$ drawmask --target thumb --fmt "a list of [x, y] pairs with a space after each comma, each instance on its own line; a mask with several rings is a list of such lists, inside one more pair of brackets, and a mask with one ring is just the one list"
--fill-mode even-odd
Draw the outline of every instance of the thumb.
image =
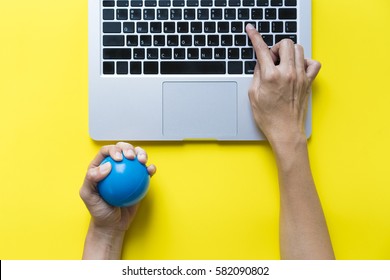
[[321, 64], [317, 61], [309, 59], [307, 59], [305, 60], [306, 68], [306, 74], [309, 80], [310, 84], [312, 83], [318, 74], [321, 68]]

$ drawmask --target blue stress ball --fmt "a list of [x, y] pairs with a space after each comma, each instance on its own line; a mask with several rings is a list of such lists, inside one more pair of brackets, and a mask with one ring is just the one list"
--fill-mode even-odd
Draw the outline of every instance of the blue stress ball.
[[123, 160], [118, 162], [109, 157], [105, 158], [102, 162], [101, 165], [107, 162], [111, 163], [112, 168], [108, 176], [97, 184], [99, 195], [110, 205], [120, 207], [125, 207], [133, 205], [140, 201], [146, 194], [149, 186], [150, 178], [149, 174], [145, 165], [139, 162], [137, 158], [130, 160], [123, 156]]

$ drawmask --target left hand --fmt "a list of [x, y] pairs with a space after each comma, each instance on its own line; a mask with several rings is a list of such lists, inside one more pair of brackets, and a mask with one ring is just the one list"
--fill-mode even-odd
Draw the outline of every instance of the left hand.
[[[106, 203], [99, 194], [97, 188], [97, 183], [104, 179], [111, 172], [111, 165], [109, 162], [100, 166], [101, 162], [108, 156], [110, 156], [116, 161], [122, 160], [123, 155], [128, 159], [133, 159], [137, 156], [139, 161], [145, 165], [147, 162], [147, 154], [142, 148], [138, 147], [134, 148], [131, 144], [120, 142], [114, 145], [103, 146], [95, 158], [90, 164], [83, 184], [80, 190], [80, 195], [91, 215], [94, 226], [112, 231], [125, 231], [128, 229], [136, 214], [139, 204], [121, 208], [112, 206]], [[156, 171], [156, 167], [153, 165], [151, 165], [146, 168], [152, 177]]]

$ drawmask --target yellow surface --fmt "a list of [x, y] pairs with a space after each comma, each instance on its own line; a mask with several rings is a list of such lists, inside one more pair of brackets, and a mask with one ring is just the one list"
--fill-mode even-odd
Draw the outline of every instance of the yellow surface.
[[[0, 1], [0, 246], [0, 259], [80, 259], [89, 216], [78, 194], [87, 166], [102, 144], [92, 141], [88, 136], [87, 101], [87, 1], [74, 0], [62, 1]], [[389, 29], [390, 1], [380, 0], [363, 1], [313, 0], [313, 56], [324, 64], [314, 88], [313, 119], [313, 135], [309, 145], [314, 176], [326, 215], [336, 255], [340, 259], [390, 259], [390, 136]], [[263, 143], [135, 143], [147, 149], [151, 161], [158, 166], [158, 174], [153, 178], [150, 192], [143, 202], [138, 215], [125, 241], [124, 258], [135, 259], [279, 259], [278, 230], [278, 188], [274, 161], [269, 147]]]

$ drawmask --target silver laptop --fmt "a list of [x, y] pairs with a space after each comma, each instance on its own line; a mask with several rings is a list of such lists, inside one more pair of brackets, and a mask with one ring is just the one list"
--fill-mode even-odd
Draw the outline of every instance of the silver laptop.
[[[250, 41], [245, 32], [246, 23], [251, 23], [259, 30], [267, 44], [270, 46], [287, 37], [304, 46], [306, 57], [311, 57], [311, 0], [172, 0], [137, 1], [131, 0], [89, 0], [89, 130], [91, 138], [98, 140], [200, 140], [208, 139], [219, 140], [264, 140], [253, 119], [248, 97], [248, 91], [256, 61]], [[306, 126], [307, 137], [311, 135], [311, 102], [310, 100]]]

